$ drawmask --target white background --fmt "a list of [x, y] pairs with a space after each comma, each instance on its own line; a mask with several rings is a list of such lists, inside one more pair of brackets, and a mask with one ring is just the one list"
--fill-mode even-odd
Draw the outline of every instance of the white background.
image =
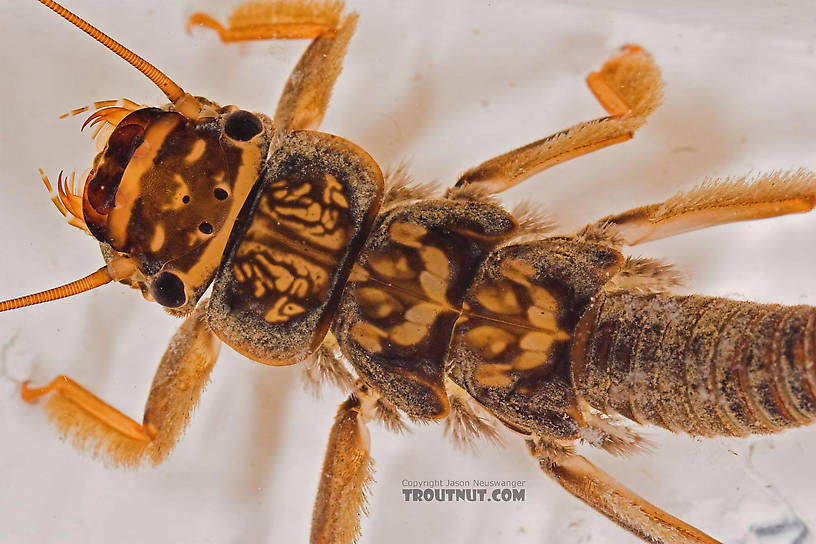
[[[632, 141], [548, 170], [506, 194], [508, 203], [529, 198], [551, 210], [567, 233], [600, 216], [660, 200], [705, 178], [804, 166], [816, 170], [816, 9], [812, 2], [647, 2], [405, 1], [352, 2], [362, 17], [322, 129], [362, 144], [385, 169], [408, 157], [417, 179], [452, 183], [460, 171], [487, 158], [602, 113], [582, 81], [623, 43], [638, 43], [653, 53], [667, 81], [665, 104]], [[0, 377], [0, 542], [185, 543], [306, 542], [324, 444], [341, 393], [327, 389], [318, 401], [302, 389], [298, 367], [272, 368], [252, 363], [225, 347], [187, 434], [170, 459], [158, 469], [112, 470], [58, 440], [40, 408], [20, 402], [13, 382]], [[49, 201], [36, 173], [39, 166], [55, 178], [60, 169], [84, 171], [94, 154], [87, 134], [79, 135], [80, 118], [57, 120], [60, 113], [96, 100], [127, 97], [143, 103], [164, 103], [162, 95], [141, 75], [34, 1], [0, 3], [0, 184], [0, 244], [3, 267], [0, 298], [10, 298], [76, 279], [102, 265], [95, 242], [63, 222]], [[438, 424], [419, 427], [405, 437], [371, 426], [377, 473], [361, 542], [632, 542], [637, 541], [569, 496], [540, 473], [521, 442], [508, 435], [505, 449], [484, 445], [478, 454], [455, 451]], [[815, 428], [746, 440], [696, 440], [648, 428], [657, 452], [624, 460], [589, 451], [592, 459], [656, 504], [728, 543], [814, 543], [813, 535], [796, 541], [801, 525], [761, 539], [759, 528], [798, 519], [816, 531]], [[178, 322], [118, 284], [71, 299], [0, 316], [0, 354], [8, 376], [44, 382], [64, 372], [138, 420], [158, 361]], [[71, 0], [71, 8], [167, 72], [188, 91], [251, 110], [273, 112], [282, 84], [306, 43], [258, 43], [224, 47], [205, 29], [186, 36], [183, 26], [191, 13], [205, 8], [223, 19], [231, 6], [215, 0], [108, 2]], [[688, 273], [690, 288], [701, 293], [772, 302], [815, 305], [816, 214], [713, 228], [636, 248], [635, 253], [673, 260]], [[409, 504], [402, 502], [402, 479], [526, 479], [526, 503]]]

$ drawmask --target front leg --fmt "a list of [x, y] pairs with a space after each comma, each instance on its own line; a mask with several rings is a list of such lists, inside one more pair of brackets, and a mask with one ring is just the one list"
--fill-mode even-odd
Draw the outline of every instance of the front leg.
[[207, 381], [220, 349], [220, 342], [206, 324], [207, 305], [205, 300], [185, 321], [172, 339], [162, 359], [153, 381], [141, 425], [100, 399], [67, 376], [59, 376], [46, 386], [39, 388], [29, 388], [27, 382], [22, 384], [21, 393], [24, 400], [31, 402], [47, 394], [51, 394], [47, 407], [49, 415], [63, 437], [70, 437], [77, 447], [88, 450], [115, 465], [136, 466], [149, 459], [151, 463], [158, 464], [169, 454], [183, 431]]
[[216, 30], [224, 43], [270, 39], [294, 39], [313, 38], [312, 42], [300, 59], [289, 78], [278, 104], [274, 119], [276, 128], [283, 132], [294, 130], [317, 130], [326, 112], [334, 83], [339, 75], [348, 44], [355, 30], [357, 19], [357, 14], [342, 15], [343, 1], [331, 0], [323, 2], [315, 2], [292, 0], [276, 0], [264, 2], [248, 2], [237, 7], [230, 16], [227, 29], [206, 13], [197, 13], [190, 17], [188, 27], [200, 25]]

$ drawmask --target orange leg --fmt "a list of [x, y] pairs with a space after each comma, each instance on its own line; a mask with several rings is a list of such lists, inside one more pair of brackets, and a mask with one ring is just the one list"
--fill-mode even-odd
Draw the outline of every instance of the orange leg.
[[343, 544], [355, 542], [359, 536], [361, 515], [366, 513], [366, 491], [372, 480], [373, 464], [370, 454], [370, 437], [366, 423], [374, 417], [378, 395], [360, 384], [352, 395], [339, 408], [329, 438], [318, 491], [313, 512], [310, 542], [314, 544], [332, 543]]
[[334, 83], [339, 75], [348, 44], [355, 30], [357, 18], [356, 14], [342, 15], [343, 3], [339, 1], [317, 2], [307, 2], [288, 0], [277, 0], [270, 2], [249, 2], [239, 6], [229, 18], [229, 27], [225, 28], [208, 14], [196, 13], [189, 19], [188, 28], [199, 25], [215, 29], [224, 43], [257, 40], [314, 38], [290, 76], [279, 102], [274, 118], [275, 127], [282, 132], [294, 130], [316, 130], [324, 117]]
[[596, 222], [594, 227], [602, 229], [612, 227], [615, 236], [629, 246], [711, 226], [739, 221], [759, 219], [810, 211], [816, 204], [816, 174], [801, 169], [793, 172], [773, 172], [756, 176], [751, 179], [745, 177], [721, 180], [711, 179], [685, 193], [681, 193], [663, 202], [640, 207], [615, 215], [606, 217]]
[[64, 396], [68, 401], [84, 410], [91, 417], [106, 425], [115, 431], [125, 436], [139, 441], [148, 442], [155, 436], [155, 429], [148, 429], [108, 404], [67, 376], [62, 375], [57, 377], [44, 387], [36, 388], [28, 388], [28, 381], [21, 383], [21, 396], [26, 402], [33, 403], [39, 398], [52, 392]]
[[278, 0], [269, 2], [250, 1], [238, 6], [229, 17], [228, 28], [224, 26], [206, 13], [195, 13], [190, 17], [187, 27], [188, 31], [197, 24], [217, 31], [223, 43], [232, 42], [271, 39], [309, 39], [314, 38], [337, 26], [343, 6], [343, 2], [300, 2], [288, 0]]
[[540, 468], [557, 482], [566, 490], [620, 526], [649, 542], [657, 544], [720, 544], [720, 542], [655, 506], [622, 485], [582, 456], [574, 454], [569, 447], [551, 443], [541, 438], [528, 441], [528, 445], [532, 454], [539, 462]]
[[589, 75], [587, 81], [589, 88], [610, 116], [578, 124], [560, 132], [493, 158], [465, 172], [459, 179], [456, 186], [476, 186], [488, 193], [498, 193], [549, 167], [602, 148], [629, 140], [659, 104], [662, 96], [662, 84], [659, 71], [648, 54], [637, 46], [624, 46], [622, 53], [606, 62], [600, 70]]
[[[588, 86], [601, 106], [613, 117], [620, 117], [628, 115], [632, 112], [632, 107], [614, 86], [615, 82], [608, 68], [605, 72], [603, 68], [601, 71], [593, 72], [587, 76], [586, 81]], [[634, 45], [626, 45], [622, 47], [622, 56], [627, 55], [633, 55], [646, 54], [644, 50], [638, 46]], [[630, 97], [629, 100], [636, 99], [636, 97]]]
[[32, 403], [44, 396], [50, 395], [47, 407], [50, 417], [63, 436], [70, 436], [76, 446], [104, 456], [107, 461], [117, 465], [137, 465], [149, 458], [155, 465], [163, 460], [175, 444], [184, 428], [212, 369], [221, 344], [207, 326], [205, 316], [207, 304], [202, 304], [187, 319], [172, 340], [162, 360], [153, 382], [146, 406], [142, 425], [127, 416], [92, 393], [67, 376], [59, 376], [43, 387], [30, 388], [27, 381], [21, 385], [21, 395], [24, 400]]

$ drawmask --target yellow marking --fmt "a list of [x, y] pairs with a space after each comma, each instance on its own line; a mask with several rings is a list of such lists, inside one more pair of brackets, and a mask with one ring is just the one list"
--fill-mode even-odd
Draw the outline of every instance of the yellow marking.
[[449, 277], [450, 267], [448, 259], [444, 252], [437, 247], [429, 246], [424, 246], [420, 248], [419, 252], [427, 271], [445, 280]]
[[558, 308], [557, 300], [544, 288], [532, 285], [527, 289], [533, 300], [534, 306], [528, 308], [527, 313], [528, 320], [534, 327], [552, 331], [558, 331], [556, 316]]
[[515, 358], [512, 362], [512, 368], [516, 370], [529, 370], [540, 366], [546, 362], [549, 357], [549, 352], [533, 352], [525, 351]]
[[512, 365], [503, 363], [499, 364], [484, 363], [479, 365], [474, 372], [474, 378], [487, 387], [506, 387], [510, 385], [510, 378], [506, 371], [510, 370]]
[[83, 106], [85, 107], [78, 108], [71, 110], [70, 115], [74, 116], [89, 110], [89, 106]]
[[[297, 299], [304, 299], [311, 293], [319, 296], [328, 282], [328, 275], [325, 269], [297, 255], [283, 252], [249, 254], [259, 246], [253, 243], [248, 243], [246, 247], [242, 247], [235, 259], [235, 263], [248, 261], [253, 263], [250, 268], [251, 273], [245, 274], [245, 279], [241, 283], [251, 280], [254, 287], [254, 297], [260, 298], [269, 290], [287, 295]], [[295, 314], [290, 314], [282, 307], [268, 315], [279, 320], [284, 315], [296, 315], [306, 310], [297, 304], [297, 308], [291, 307]]]
[[[254, 259], [260, 267], [261, 265], [266, 270], [257, 269], [258, 278], [256, 284], [259, 285], [268, 285], [278, 292], [286, 292], [295, 280], [294, 276], [284, 267], [269, 261], [265, 255], [259, 253]], [[258, 294], [255, 296], [260, 296], [264, 293]], [[269, 277], [272, 278], [270, 283]]]
[[425, 302], [421, 302], [413, 306], [407, 311], [406, 311], [404, 316], [407, 321], [422, 324], [431, 325], [442, 310], [442, 308], [436, 304]]
[[382, 353], [382, 348], [381, 339], [387, 338], [388, 334], [381, 329], [367, 322], [361, 321], [354, 324], [350, 331], [351, 337], [362, 347], [367, 351], [371, 353]]
[[295, 303], [290, 302], [283, 307], [283, 313], [288, 316], [292, 316], [301, 314], [301, 313], [305, 312], [305, 308]]
[[422, 271], [419, 276], [420, 285], [421, 285], [425, 293], [431, 300], [444, 304], [448, 304], [446, 294], [448, 283], [446, 278], [442, 278], [427, 271]]
[[239, 283], [243, 283], [245, 281], [246, 277], [240, 266], [239, 266], [235, 263], [233, 263], [232, 271], [235, 278]]
[[535, 275], [535, 270], [532, 265], [518, 259], [507, 258], [501, 263], [500, 268], [502, 274], [509, 279], [517, 283], [528, 287], [531, 286], [529, 278]]
[[344, 195], [336, 191], [332, 196], [332, 202], [337, 205], [343, 208], [347, 209], [349, 206], [348, 202]]
[[[326, 235], [326, 225], [319, 223], [327, 215], [322, 206], [309, 200], [309, 207], [291, 207], [274, 204], [274, 199], [264, 195], [261, 200], [251, 229], [247, 236], [251, 236], [258, 231], [270, 236], [282, 226], [290, 229], [292, 233], [282, 238], [287, 239], [297, 238], [313, 242], [321, 247], [336, 251], [346, 246], [349, 238], [348, 229], [344, 228], [338, 228]], [[336, 256], [330, 257], [331, 262], [336, 264]], [[336, 222], [340, 215], [331, 215]], [[302, 222], [311, 222], [316, 224], [306, 225]]]
[[347, 229], [338, 229], [334, 232], [326, 234], [326, 228], [322, 225], [317, 225], [304, 229], [307, 239], [310, 238], [321, 245], [329, 249], [337, 250], [346, 246], [348, 241], [347, 233]]
[[363, 282], [369, 280], [370, 274], [360, 265], [355, 263], [352, 268], [348, 281]]
[[559, 340], [564, 340], [569, 339], [569, 335], [564, 332], [559, 330], [554, 334], [538, 331], [526, 333], [519, 342], [519, 347], [526, 351], [549, 352], [554, 341]]
[[550, 331], [555, 331], [559, 330], [554, 312], [542, 309], [534, 306], [527, 309], [527, 317], [530, 323], [535, 327]]
[[150, 250], [155, 253], [159, 251], [163, 247], [165, 240], [165, 226], [161, 223], [156, 223], [155, 226], [153, 236], [150, 243]]
[[311, 183], [303, 183], [303, 184], [290, 189], [287, 191], [288, 195], [283, 199], [289, 202], [298, 200], [301, 197], [310, 193], [312, 189]]
[[293, 295], [303, 299], [308, 293], [309, 291], [309, 283], [306, 279], [302, 278], [297, 278], [293, 283], [290, 290]]
[[428, 232], [426, 228], [416, 223], [393, 222], [389, 228], [390, 239], [395, 242], [407, 246], [417, 248], [423, 247], [419, 239]]
[[410, 268], [407, 258], [404, 254], [395, 254], [379, 253], [369, 257], [368, 264], [374, 271], [383, 276], [390, 279], [411, 279], [416, 277], [416, 272]]
[[277, 273], [277, 277], [274, 281], [275, 288], [279, 292], [285, 292], [292, 285], [294, 281], [294, 277], [285, 268], [278, 266], [273, 266], [270, 271], [272, 272], [273, 276]]
[[332, 202], [342, 208], [347, 209], [349, 206], [348, 202], [342, 192], [343, 187], [332, 174], [327, 173], [325, 174], [326, 184], [323, 194], [323, 202], [328, 205]]
[[493, 359], [502, 354], [511, 343], [515, 342], [516, 338], [505, 330], [494, 326], [482, 325], [469, 330], [464, 336], [465, 341], [472, 347], [479, 350], [482, 356], [488, 359]]
[[143, 178], [154, 166], [153, 162], [167, 136], [181, 121], [176, 116], [164, 116], [156, 119], [145, 134], [145, 140], [134, 152], [123, 176], [115, 197], [115, 206], [108, 217], [108, 222], [110, 238], [120, 243], [127, 241], [127, 229], [136, 200], [141, 196], [143, 189]]
[[422, 324], [406, 322], [392, 328], [389, 335], [391, 340], [395, 343], [404, 346], [414, 345], [421, 341], [428, 334], [428, 327]]
[[479, 287], [476, 291], [474, 296], [480, 304], [489, 311], [499, 314], [514, 315], [521, 313], [521, 307], [515, 293], [510, 286], [500, 282], [498, 286], [492, 285], [486, 285]]
[[325, 209], [321, 217], [320, 221], [326, 230], [333, 230], [337, 226], [337, 222], [340, 217], [339, 211], [334, 209]]
[[[247, 143], [239, 146], [241, 150], [241, 162], [228, 181], [232, 189], [230, 193], [232, 197], [229, 201], [229, 209], [221, 229], [204, 242], [198, 258], [186, 272], [177, 271], [186, 285], [198, 287], [209, 278], [219, 266], [235, 220], [257, 179], [262, 157], [258, 146]], [[219, 182], [224, 179], [225, 174], [222, 170], [214, 179]]]
[[263, 272], [257, 264], [252, 264], [250, 267], [251, 274], [250, 275], [256, 279], [252, 282], [254, 287], [253, 297], [258, 298], [263, 296], [266, 292], [266, 285], [263, 280], [264, 276]]
[[295, 217], [304, 221], [311, 222], [318, 222], [321, 216], [322, 208], [319, 203], [313, 203], [306, 207], [296, 207], [274, 206], [274, 210], [280, 215], [284, 216]]
[[301, 306], [295, 303], [289, 301], [288, 297], [285, 296], [278, 298], [273, 306], [265, 315], [265, 320], [269, 322], [275, 322], [277, 323], [289, 321], [291, 317], [305, 312], [305, 309]]
[[[93, 107], [96, 109], [113, 106], [117, 104], [119, 100], [104, 100], [100, 101], [93, 102]], [[122, 99], [124, 106], [130, 109], [141, 107], [139, 105], [127, 99]]]
[[404, 315], [406, 322], [393, 327], [390, 331], [390, 337], [393, 342], [405, 346], [417, 344], [427, 336], [431, 326], [443, 309], [436, 304], [427, 302], [420, 302], [409, 309]]
[[198, 161], [203, 155], [206, 149], [206, 141], [203, 139], [197, 139], [193, 145], [190, 152], [188, 154], [184, 159], [185, 162], [189, 164]]
[[393, 313], [401, 313], [403, 309], [403, 305], [395, 298], [381, 289], [370, 287], [361, 287], [356, 289], [355, 294], [358, 302], [366, 315], [373, 318], [380, 319], [387, 317]]
[[[175, 187], [167, 187], [167, 197], [165, 201], [158, 210], [161, 211], [172, 211], [180, 209], [186, 206], [182, 200], [185, 195], [189, 195], [191, 193], [191, 189], [185, 180], [180, 174], [177, 173], [173, 175], [172, 181]], [[191, 242], [199, 242], [199, 236], [197, 235], [191, 239]]]

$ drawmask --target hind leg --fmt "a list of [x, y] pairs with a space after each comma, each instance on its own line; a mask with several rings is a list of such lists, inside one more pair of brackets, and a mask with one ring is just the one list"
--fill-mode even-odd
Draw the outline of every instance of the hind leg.
[[745, 177], [721, 180], [711, 179], [685, 193], [680, 193], [663, 202], [644, 206], [598, 220], [590, 229], [611, 230], [610, 234], [624, 244], [633, 245], [711, 226], [739, 221], [767, 218], [793, 213], [800, 213], [812, 210], [816, 204], [816, 173], [801, 169], [793, 172], [772, 172], [749, 179]]
[[538, 461], [541, 469], [567, 491], [622, 527], [649, 542], [660, 544], [720, 544], [718, 541], [660, 509], [628, 489], [582, 456], [574, 453], [569, 445], [558, 444], [540, 437], [527, 441], [531, 453]]

